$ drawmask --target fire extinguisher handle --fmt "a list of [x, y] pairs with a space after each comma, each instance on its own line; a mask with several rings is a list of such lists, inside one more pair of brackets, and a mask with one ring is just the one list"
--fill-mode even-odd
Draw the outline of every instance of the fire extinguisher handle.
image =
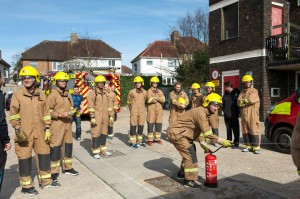
[[224, 146], [221, 146], [214, 151], [210, 152], [210, 154], [211, 154], [215, 153], [223, 147]]

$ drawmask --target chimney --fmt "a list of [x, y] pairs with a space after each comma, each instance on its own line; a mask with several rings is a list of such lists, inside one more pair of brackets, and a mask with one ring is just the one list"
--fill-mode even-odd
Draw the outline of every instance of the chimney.
[[0, 52], [0, 61], [2, 58], [1, 49]]
[[178, 41], [180, 36], [178, 31], [173, 31], [171, 35], [171, 40], [174, 46], [176, 43], [176, 41]]
[[71, 33], [70, 39], [71, 41], [71, 45], [76, 44], [74, 43], [78, 43], [78, 37], [76, 33]]

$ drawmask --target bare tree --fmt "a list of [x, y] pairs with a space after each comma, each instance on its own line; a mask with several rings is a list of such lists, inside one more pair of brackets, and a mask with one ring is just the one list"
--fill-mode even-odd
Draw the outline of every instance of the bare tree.
[[101, 42], [96, 40], [98, 39], [93, 38], [86, 32], [85, 34], [81, 34], [77, 35], [76, 33], [72, 33], [71, 35], [70, 50], [71, 55], [71, 60], [66, 61], [65, 60], [64, 65], [68, 67], [65, 68], [76, 70], [86, 70], [86, 68], [92, 67], [93, 64], [98, 58], [95, 56], [97, 48], [99, 47], [99, 42]]
[[200, 8], [198, 8], [192, 13], [188, 13], [184, 16], [178, 19], [176, 25], [172, 28], [178, 30], [182, 36], [191, 37], [193, 37], [201, 41], [206, 44], [208, 44], [208, 12]]

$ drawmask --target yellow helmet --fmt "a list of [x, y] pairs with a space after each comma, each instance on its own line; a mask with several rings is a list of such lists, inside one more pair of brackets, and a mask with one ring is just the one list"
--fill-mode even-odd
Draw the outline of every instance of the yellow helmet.
[[56, 85], [57, 81], [69, 81], [70, 77], [69, 79], [69, 75], [64, 72], [61, 71], [57, 73], [56, 74], [53, 79], [54, 81], [54, 85]]
[[28, 76], [33, 77], [35, 77], [36, 82], [39, 83], [40, 83], [40, 76], [38, 71], [32, 66], [27, 65], [29, 66], [24, 66], [20, 71], [19, 76], [24, 77]]
[[207, 82], [205, 85], [205, 87], [211, 87], [214, 92], [215, 90], [215, 84], [212, 82]]
[[186, 100], [182, 97], [179, 97], [178, 100], [181, 104], [185, 105], [186, 104]]
[[244, 75], [242, 79], [242, 82], [249, 82], [253, 81], [253, 79], [251, 75]]
[[196, 83], [193, 83], [191, 87], [191, 89], [200, 89], [200, 84]]
[[205, 99], [204, 104], [203, 102], [203, 107], [208, 107], [208, 105], [212, 104], [217, 105], [221, 107], [222, 107], [222, 97], [219, 95], [215, 93], [210, 93]]
[[138, 76], [135, 77], [133, 82], [135, 83], [139, 83], [139, 82], [143, 84], [141, 85], [144, 85], [144, 81], [142, 77]]
[[151, 76], [150, 83], [159, 83], [160, 82], [158, 77], [157, 76], [153, 76], [152, 78]]
[[98, 75], [94, 80], [95, 83], [105, 83], [106, 82], [106, 78], [104, 76], [100, 75]]

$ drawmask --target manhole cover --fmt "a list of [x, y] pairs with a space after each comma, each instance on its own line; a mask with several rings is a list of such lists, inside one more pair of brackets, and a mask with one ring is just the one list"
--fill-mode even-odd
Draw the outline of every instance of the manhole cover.
[[167, 176], [160, 176], [162, 177], [158, 177], [145, 180], [148, 183], [165, 192], [171, 192], [178, 191], [184, 189], [184, 186], [171, 178]]
[[117, 150], [109, 150], [110, 154], [111, 153], [113, 154], [109, 157], [102, 157], [105, 158], [109, 158], [113, 157], [124, 156], [125, 154]]

